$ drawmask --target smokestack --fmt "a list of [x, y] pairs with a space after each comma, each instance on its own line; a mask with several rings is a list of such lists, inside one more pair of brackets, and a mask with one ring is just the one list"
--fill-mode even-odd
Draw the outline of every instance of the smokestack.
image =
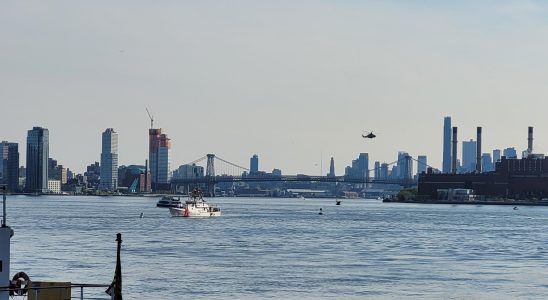
[[457, 127], [453, 127], [452, 132], [453, 141], [452, 142], [452, 174], [456, 174], [457, 172], [457, 140]]
[[477, 127], [477, 143], [476, 162], [476, 169], [477, 173], [481, 173], [482, 171], [481, 159], [482, 153], [482, 127]]
[[533, 127], [531, 126], [529, 127], [528, 128], [528, 146], [527, 150], [528, 154], [532, 154], [533, 152]]

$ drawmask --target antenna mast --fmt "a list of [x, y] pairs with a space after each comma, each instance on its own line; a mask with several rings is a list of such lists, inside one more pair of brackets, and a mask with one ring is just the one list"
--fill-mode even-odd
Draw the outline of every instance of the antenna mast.
[[153, 123], [154, 119], [152, 115], [150, 113], [147, 107], [146, 109], [147, 113], [150, 119], [151, 125], [151, 129], [153, 129]]

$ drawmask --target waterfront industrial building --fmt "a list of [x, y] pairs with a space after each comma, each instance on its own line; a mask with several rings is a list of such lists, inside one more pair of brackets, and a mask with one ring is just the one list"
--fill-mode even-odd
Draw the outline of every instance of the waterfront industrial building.
[[[453, 147], [452, 160], [453, 174], [444, 174], [434, 173], [432, 169], [428, 169], [428, 172], [421, 174], [418, 181], [418, 192], [419, 198], [428, 199], [438, 199], [441, 191], [451, 189], [471, 189], [479, 198], [492, 199], [508, 199], [541, 201], [548, 198], [548, 159], [542, 154], [534, 154], [533, 149], [533, 127], [529, 127], [528, 134], [528, 147], [523, 153], [523, 158], [519, 159], [515, 157], [515, 150], [511, 148], [505, 149], [505, 153], [511, 156], [502, 156], [499, 161], [495, 161], [495, 170], [490, 172], [482, 172], [481, 167], [476, 166], [476, 170], [468, 173], [456, 174], [456, 146]], [[456, 145], [456, 127], [453, 127], [453, 143]], [[481, 142], [477, 146], [476, 153], [481, 153]], [[481, 130], [479, 126], [478, 131], [478, 141], [481, 141]]]
[[496, 163], [495, 171], [485, 173], [443, 174], [425, 173], [420, 176], [418, 182], [418, 195], [432, 199], [438, 199], [438, 190], [449, 189], [473, 189], [476, 195], [492, 198], [533, 199], [539, 199], [548, 198], [548, 158], [541, 158], [529, 157], [520, 159], [508, 158], [503, 156], [500, 162]]

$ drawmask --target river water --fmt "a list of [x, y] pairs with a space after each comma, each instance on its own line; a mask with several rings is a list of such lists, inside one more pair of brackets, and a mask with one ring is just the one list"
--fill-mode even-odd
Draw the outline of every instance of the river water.
[[[345, 199], [339, 207], [333, 199], [284, 199], [216, 198], [211, 200], [222, 208], [222, 217], [203, 219], [171, 218], [167, 209], [155, 208], [156, 198], [126, 197], [36, 197], [14, 196], [8, 198], [8, 224], [13, 228], [11, 273], [25, 271], [33, 280], [109, 284], [114, 274], [116, 251], [115, 233], [122, 232], [123, 299], [443, 299], [548, 299], [548, 207], [520, 207], [516, 211], [510, 206], [466, 206], [383, 203], [375, 200]], [[106, 299], [103, 289], [86, 289], [85, 297]], [[318, 215], [319, 208], [323, 208], [324, 215]]]

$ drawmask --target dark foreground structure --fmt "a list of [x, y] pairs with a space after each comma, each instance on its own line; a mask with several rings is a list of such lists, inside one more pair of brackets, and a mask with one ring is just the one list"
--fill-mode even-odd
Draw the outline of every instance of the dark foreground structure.
[[546, 202], [548, 197], [548, 159], [543, 156], [533, 156], [520, 159], [509, 159], [503, 156], [500, 162], [496, 163], [495, 171], [486, 173], [448, 174], [435, 174], [431, 172], [421, 174], [418, 181], [418, 201], [430, 201], [439, 199], [439, 190], [450, 189], [472, 189], [479, 200], [496, 200], [505, 199], [526, 200], [534, 202]]

